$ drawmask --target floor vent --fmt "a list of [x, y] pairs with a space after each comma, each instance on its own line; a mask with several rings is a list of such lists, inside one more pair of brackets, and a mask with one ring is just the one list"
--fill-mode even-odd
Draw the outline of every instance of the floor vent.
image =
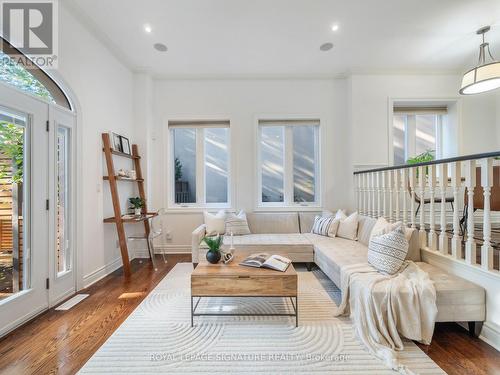
[[65, 311], [70, 309], [82, 301], [90, 295], [88, 294], [78, 294], [73, 297], [62, 304], [55, 308], [55, 310], [61, 311]]

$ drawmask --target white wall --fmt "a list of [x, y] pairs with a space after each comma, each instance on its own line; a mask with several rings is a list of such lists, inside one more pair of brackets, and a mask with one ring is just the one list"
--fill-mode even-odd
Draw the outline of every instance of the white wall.
[[351, 117], [353, 148], [352, 158], [354, 166], [385, 165], [389, 164], [388, 142], [389, 120], [390, 116], [389, 105], [389, 99], [456, 99], [459, 107], [458, 142], [458, 154], [463, 155], [491, 151], [499, 148], [495, 138], [490, 134], [496, 134], [497, 130], [495, 107], [495, 97], [496, 93], [471, 96], [459, 96], [458, 91], [461, 77], [455, 75], [355, 75], [350, 78], [351, 88]]
[[[61, 2], [60, 12], [59, 55], [59, 74], [73, 92], [78, 103], [78, 120], [77, 124], [81, 137], [79, 159], [80, 170], [78, 192], [79, 202], [78, 211], [81, 226], [77, 228], [77, 236], [80, 241], [79, 256], [80, 277], [79, 286], [87, 285], [108, 273], [115, 268], [121, 265], [121, 259], [116, 244], [116, 228], [110, 224], [103, 224], [103, 217], [113, 216], [109, 188], [102, 178], [104, 172], [101, 133], [112, 130], [130, 137], [134, 134], [133, 113], [133, 78], [131, 72], [116, 59], [109, 51]], [[120, 187], [123, 201], [132, 194], [131, 186]], [[127, 206], [124, 202], [123, 209]]]
[[[255, 170], [255, 120], [258, 115], [280, 115], [291, 117], [295, 115], [306, 115], [320, 118], [322, 122], [323, 146], [323, 206], [327, 208], [346, 206], [350, 196], [350, 191], [344, 187], [345, 179], [351, 179], [349, 144], [349, 128], [347, 114], [347, 80], [161, 80], [155, 82], [154, 95], [154, 158], [155, 171], [149, 178], [152, 185], [151, 204], [157, 208], [166, 206], [169, 187], [166, 183], [166, 174], [165, 156], [168, 148], [165, 141], [165, 133], [168, 119], [203, 118], [222, 118], [231, 120], [233, 175], [236, 186], [233, 208], [251, 211], [255, 208], [256, 193]], [[192, 230], [203, 221], [201, 213], [169, 214], [169, 226], [174, 238], [169, 244], [172, 250], [189, 250], [191, 240], [190, 235]]]

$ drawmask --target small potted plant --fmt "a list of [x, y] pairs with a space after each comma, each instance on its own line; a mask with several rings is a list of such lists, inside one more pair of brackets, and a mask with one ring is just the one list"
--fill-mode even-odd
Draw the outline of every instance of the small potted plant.
[[219, 236], [213, 237], [204, 237], [203, 240], [207, 245], [210, 248], [207, 252], [206, 257], [207, 261], [212, 264], [215, 264], [219, 262], [221, 258], [221, 253], [220, 248], [222, 244], [223, 240], [223, 236]]
[[129, 200], [132, 209], [134, 209], [134, 214], [137, 216], [141, 216], [142, 212], [142, 208], [144, 207], [144, 203], [145, 203], [143, 199], [139, 197], [130, 197]]

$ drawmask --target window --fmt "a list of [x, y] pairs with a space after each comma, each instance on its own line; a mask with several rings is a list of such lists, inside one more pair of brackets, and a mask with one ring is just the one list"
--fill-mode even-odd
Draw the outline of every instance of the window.
[[57, 272], [62, 273], [71, 270], [70, 237], [70, 216], [69, 218], [70, 209], [69, 205], [71, 196], [70, 187], [70, 129], [63, 126], [58, 126], [57, 131], [56, 156], [56, 210], [56, 244], [57, 266]]
[[171, 189], [172, 193], [169, 200], [170, 206], [191, 207], [227, 207], [230, 203], [230, 181], [229, 140], [230, 134], [229, 121], [172, 121], [168, 123], [171, 143], [171, 173], [173, 185]]
[[259, 173], [259, 189], [259, 206], [292, 206], [296, 205], [307, 206], [319, 206], [319, 120], [260, 120], [259, 125]]
[[63, 91], [49, 75], [30, 61], [29, 58], [12, 45], [6, 40], [0, 37], [0, 81], [35, 96], [52, 103], [55, 103], [70, 110], [72, 109], [69, 100]]
[[427, 153], [434, 158], [440, 158], [442, 152], [441, 135], [443, 119], [447, 112], [446, 108], [409, 108], [395, 107], [393, 121], [393, 164], [396, 165], [406, 164], [408, 160]]

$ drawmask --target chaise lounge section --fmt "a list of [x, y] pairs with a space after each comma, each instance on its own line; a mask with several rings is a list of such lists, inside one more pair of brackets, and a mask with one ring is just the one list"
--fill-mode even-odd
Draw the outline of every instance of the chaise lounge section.
[[[360, 215], [357, 241], [337, 237], [333, 238], [311, 233], [314, 217], [320, 213], [253, 213], [247, 215], [249, 227], [252, 234], [240, 236], [234, 236], [233, 243], [239, 254], [248, 255], [257, 252], [279, 253], [288, 257], [294, 262], [303, 262], [309, 265], [315, 263], [336, 285], [340, 287], [340, 272], [342, 267], [358, 263], [367, 263], [368, 244], [371, 231], [377, 219]], [[434, 282], [436, 293], [436, 302], [438, 310], [436, 322], [469, 322], [469, 333], [475, 336], [478, 329], [474, 323], [484, 321], [486, 312], [486, 300], [485, 291], [482, 287], [454, 275], [449, 274], [437, 267], [422, 261], [418, 233], [415, 229], [407, 228], [406, 235], [409, 242], [409, 249], [407, 259], [416, 262], [429, 276]], [[201, 225], [192, 234], [192, 260], [195, 265], [205, 257], [207, 249], [201, 242], [205, 234], [205, 225]], [[224, 246], [229, 246], [230, 238], [226, 236], [224, 240]]]

